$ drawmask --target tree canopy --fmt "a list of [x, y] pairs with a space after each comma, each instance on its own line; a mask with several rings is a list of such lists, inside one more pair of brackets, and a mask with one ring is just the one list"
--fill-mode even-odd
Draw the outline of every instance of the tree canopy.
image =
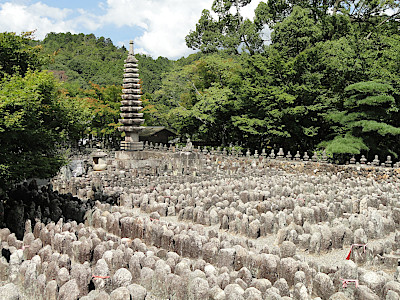
[[[185, 125], [178, 131], [199, 133], [203, 131], [202, 125], [196, 121], [196, 115], [211, 116], [230, 98], [230, 106], [225, 116], [216, 115], [216, 119], [221, 120], [234, 141], [251, 148], [280, 146], [292, 150], [315, 150], [321, 147], [334, 154], [391, 154], [396, 156], [400, 150], [398, 141], [399, 117], [399, 84], [398, 53], [400, 42], [399, 27], [399, 1], [344, 1], [318, 2], [312, 1], [270, 0], [261, 2], [256, 9], [254, 20], [246, 20], [241, 15], [241, 9], [252, 1], [237, 1], [215, 0], [210, 10], [204, 10], [195, 30], [190, 32], [186, 38], [187, 45], [208, 55], [224, 57], [228, 54], [237, 64], [237, 83], [232, 89], [229, 82], [221, 86], [214, 84], [212, 88], [214, 102], [208, 106], [196, 106], [185, 113], [192, 118], [189, 127], [197, 123], [197, 129], [185, 130]], [[201, 103], [208, 93], [202, 90], [199, 94], [191, 91], [196, 103]], [[264, 33], [267, 26], [271, 31], [271, 39], [266, 42]], [[209, 125], [221, 132], [221, 126], [210, 123]], [[215, 138], [222, 142], [230, 139]], [[207, 56], [199, 61], [208, 61]]]
[[[254, 149], [282, 146], [289, 151], [313, 151], [322, 149], [341, 158], [364, 154], [371, 158], [374, 154], [399, 156], [400, 150], [400, 65], [399, 2], [390, 0], [358, 1], [311, 1], [269, 0], [258, 3], [253, 20], [243, 18], [243, 8], [250, 4], [252, 0], [215, 0], [210, 8], [204, 10], [195, 29], [186, 36], [187, 46], [200, 51], [175, 61], [138, 54], [145, 125], [165, 126], [201, 144], [224, 145], [235, 144]], [[2, 146], [0, 157], [0, 174], [2, 183], [31, 176], [50, 176], [64, 161], [56, 146], [60, 143], [77, 146], [85, 138], [117, 148], [122, 135], [117, 131], [124, 59], [127, 54], [126, 48], [114, 46], [110, 39], [89, 34], [51, 33], [42, 42], [33, 40], [29, 34], [0, 33], [0, 40], [0, 138]], [[29, 148], [22, 140], [31, 141]], [[44, 69], [50, 70], [54, 75], [49, 75]]]
[[51, 74], [41, 71], [27, 71], [24, 77], [17, 75], [7, 76], [0, 84], [0, 188], [10, 183], [25, 179], [34, 177], [47, 178], [55, 174], [64, 162], [64, 158], [57, 146], [61, 144], [68, 133], [66, 129], [70, 121], [66, 117], [65, 111], [60, 102], [60, 96], [56, 82]]

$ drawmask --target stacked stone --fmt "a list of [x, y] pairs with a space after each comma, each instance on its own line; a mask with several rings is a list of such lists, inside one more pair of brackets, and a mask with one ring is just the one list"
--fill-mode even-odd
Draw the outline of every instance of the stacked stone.
[[[295, 246], [290, 242], [284, 242], [281, 247], [265, 245], [260, 250], [248, 239], [190, 223], [169, 223], [162, 220], [132, 215], [120, 207], [111, 207], [105, 204], [97, 204], [96, 209], [88, 219], [86, 226], [75, 222], [65, 223], [61, 221], [46, 225], [37, 222], [32, 233], [27, 223], [27, 230], [22, 241], [17, 240], [7, 229], [0, 230], [0, 241], [2, 257], [0, 255], [0, 280], [12, 282], [0, 289], [0, 295], [21, 290], [27, 299], [130, 299], [146, 299], [151, 297], [181, 299], [311, 299], [311, 293], [325, 299], [398, 299], [400, 288], [398, 279], [399, 267], [394, 277], [358, 267], [353, 261], [346, 262], [338, 269], [304, 261], [296, 255]], [[339, 278], [360, 278], [358, 287], [351, 286], [344, 288]]]
[[139, 141], [139, 132], [143, 129], [140, 125], [144, 123], [143, 114], [138, 112], [142, 109], [140, 82], [139, 84], [138, 61], [134, 56], [133, 47], [133, 41], [130, 41], [130, 48], [129, 53], [124, 65], [125, 69], [123, 84], [123, 92], [121, 104], [122, 104], [120, 117], [123, 118], [118, 121], [124, 125], [119, 127], [119, 131], [125, 132], [125, 139], [121, 143], [121, 150], [132, 151], [143, 150], [143, 143]]
[[[322, 223], [349, 227], [355, 233], [347, 243], [369, 243], [366, 254], [362, 248], [354, 250], [354, 255], [378, 258], [399, 245], [400, 233], [396, 232], [395, 240], [389, 240], [384, 243], [370, 243], [365, 238], [369, 230], [366, 222], [371, 214], [372, 227], [381, 230], [374, 235], [383, 237], [392, 225], [384, 219], [396, 217], [388, 209], [393, 207], [398, 195], [385, 196], [395, 189], [386, 182], [378, 183], [369, 178], [365, 183], [353, 178], [347, 179], [332, 175], [313, 177], [311, 181], [301, 175], [299, 182], [291, 175], [271, 171], [256, 180], [254, 175], [232, 180], [209, 179], [205, 181], [176, 184], [153, 182], [153, 185], [131, 191], [124, 189], [127, 194], [121, 197], [121, 207], [97, 203], [93, 211], [86, 213], [86, 224], [56, 222], [48, 224], [36, 223], [32, 233], [30, 222], [26, 224], [24, 238], [19, 242], [8, 229], [0, 230], [0, 281], [12, 282], [0, 288], [0, 296], [21, 290], [27, 299], [143, 299], [155, 297], [167, 299], [319, 299], [378, 299], [398, 299], [400, 294], [399, 269], [391, 265], [394, 276], [360, 267], [356, 256], [340, 265], [337, 269], [332, 261], [327, 265], [317, 261], [305, 259], [296, 249], [296, 234], [306, 234], [319, 245], [309, 242], [311, 252], [322, 252], [335, 244], [337, 238], [343, 239], [343, 234], [330, 229]], [[273, 225], [268, 234], [278, 231], [276, 244], [259, 242], [263, 223]], [[174, 206], [182, 218], [191, 222], [170, 222], [162, 218]], [[220, 230], [198, 224], [206, 215], [208, 210], [215, 223], [222, 225]], [[357, 183], [362, 187], [357, 193], [366, 197], [373, 194], [373, 190], [379, 190], [382, 194], [370, 198], [356, 197]], [[259, 222], [255, 219], [265, 212], [276, 219]], [[358, 280], [358, 288], [352, 283], [344, 288], [341, 278]], [[128, 202], [143, 209], [140, 215], [129, 209]], [[285, 240], [282, 230], [286, 228], [293, 241]], [[229, 231], [239, 225], [244, 235]], [[327, 188], [332, 182], [341, 193]], [[328, 215], [336, 209], [336, 221]], [[158, 208], [158, 213], [144, 214], [153, 211], [151, 207]], [[367, 215], [362, 212], [369, 208], [373, 208]], [[383, 217], [378, 215], [379, 211], [385, 212]], [[328, 201], [335, 205], [323, 205]], [[291, 194], [299, 195], [293, 200]], [[242, 215], [238, 223], [236, 216]]]
[[[371, 179], [338, 177], [334, 174], [320, 174], [317, 178], [302, 174], [277, 173], [273, 168], [264, 168], [260, 165], [261, 174], [252, 168], [237, 169], [238, 177], [222, 178], [215, 176], [210, 180], [209, 174], [205, 177], [197, 176], [195, 181], [191, 181], [185, 176], [156, 176], [142, 180], [140, 185], [132, 185], [130, 180], [140, 181], [129, 172], [121, 173], [103, 190], [110, 194], [121, 194], [119, 203], [129, 209], [133, 206], [147, 213], [156, 213], [160, 216], [178, 216], [179, 219], [209, 226], [219, 224], [223, 229], [252, 238], [265, 237], [275, 233], [278, 246], [287, 240], [302, 248], [314, 253], [322, 253], [336, 249], [349, 248], [352, 243], [364, 243], [377, 237], [388, 236], [396, 230], [396, 224], [400, 223], [399, 209], [394, 206], [399, 193], [393, 194], [395, 183], [382, 182], [378, 184]], [[362, 248], [358, 248], [353, 253], [354, 261], [379, 265], [395, 266], [397, 253], [385, 253], [382, 259], [376, 259], [380, 252], [369, 247], [365, 254]], [[217, 175], [222, 169], [223, 162], [217, 165], [211, 164], [207, 172]], [[373, 195], [377, 189], [383, 193], [379, 198]], [[382, 210], [376, 211], [380, 207], [385, 208], [386, 213]], [[362, 189], [354, 188], [360, 184]]]
[[[11, 278], [25, 278], [18, 284], [35, 282], [25, 263], [17, 269], [14, 262], [17, 257], [16, 250], [25, 247], [27, 258], [36, 263], [35, 253], [42, 258], [39, 281], [50, 276], [55, 264], [49, 268], [54, 252], [71, 258], [71, 267], [59, 262], [59, 277], [46, 284], [59, 290], [61, 294], [77, 284], [82, 288], [81, 300], [96, 299], [94, 293], [102, 293], [115, 299], [137, 295], [139, 289], [149, 297], [181, 299], [302, 299], [342, 299], [397, 299], [400, 295], [400, 269], [397, 265], [400, 254], [400, 192], [397, 188], [400, 176], [392, 170], [381, 168], [360, 168], [353, 166], [337, 166], [314, 162], [307, 163], [291, 162], [279, 151], [280, 160], [263, 161], [267, 153], [256, 159], [249, 157], [222, 157], [219, 152], [198, 153], [205, 175], [181, 176], [187, 164], [186, 153], [183, 151], [166, 155], [153, 151], [142, 151], [141, 155], [149, 154], [161, 160], [166, 167], [175, 169], [172, 173], [159, 166], [159, 173], [143, 177], [132, 168], [91, 174], [85, 181], [101, 186], [105, 194], [119, 193], [119, 206], [98, 203], [92, 211], [86, 213], [86, 224], [37, 225], [33, 239], [29, 232], [20, 243], [9, 232], [0, 237], [1, 246], [5, 251], [4, 259], [0, 258], [0, 273]], [[39, 237], [44, 247], [53, 249], [53, 254], [38, 253]], [[75, 192], [86, 191], [84, 181]], [[90, 199], [99, 199], [98, 192], [90, 194]], [[14, 256], [7, 261], [7, 250]], [[351, 248], [350, 260], [345, 260]], [[353, 280], [345, 285], [343, 279]], [[374, 271], [384, 267], [385, 271]]]

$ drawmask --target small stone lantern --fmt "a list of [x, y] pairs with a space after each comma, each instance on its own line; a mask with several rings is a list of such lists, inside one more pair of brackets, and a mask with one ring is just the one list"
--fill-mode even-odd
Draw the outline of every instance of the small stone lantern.
[[93, 166], [93, 170], [96, 171], [102, 171], [106, 170], [107, 166], [107, 164], [106, 159], [107, 155], [105, 152], [101, 151], [97, 151], [93, 153], [92, 154]]

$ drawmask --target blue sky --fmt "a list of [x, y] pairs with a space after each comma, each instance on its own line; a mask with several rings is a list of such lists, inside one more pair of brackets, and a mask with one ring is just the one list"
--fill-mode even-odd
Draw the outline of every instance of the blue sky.
[[[43, 0], [39, 1], [33, 0], [0, 0], [0, 32], [8, 31], [20, 33], [20, 32], [36, 30], [35, 35], [36, 39], [42, 39], [50, 32], [94, 33], [98, 37], [103, 36], [112, 40], [116, 46], [128, 45], [130, 39], [135, 41], [135, 52], [145, 53], [154, 57], [163, 56], [172, 59], [176, 59], [194, 52], [187, 48], [184, 40], [189, 31], [194, 29], [203, 9], [210, 9], [212, 4], [213, 0], [103, 0], [99, 1], [91, 0]], [[253, 0], [242, 12], [245, 17], [253, 18], [254, 10], [261, 0]]]

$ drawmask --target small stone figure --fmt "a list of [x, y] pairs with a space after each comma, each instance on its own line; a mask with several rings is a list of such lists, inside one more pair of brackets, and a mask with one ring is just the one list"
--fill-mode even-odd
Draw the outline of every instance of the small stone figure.
[[188, 151], [192, 151], [193, 149], [193, 145], [190, 139], [190, 138], [187, 139], [186, 150]]
[[262, 150], [261, 157], [265, 158], [267, 155], [264, 147]]
[[305, 152], [303, 157], [303, 161], [309, 161], [309, 157], [307, 152]]
[[350, 160], [350, 164], [355, 164], [356, 162], [356, 160], [354, 156], [352, 156], [352, 158]]
[[360, 161], [361, 164], [366, 164], [367, 160], [364, 155], [362, 155]]
[[259, 157], [258, 150], [255, 150], [254, 157], [254, 158], [258, 158]]
[[321, 162], [323, 163], [327, 163], [328, 161], [327, 154], [326, 156], [326, 151], [324, 150], [323, 149]]
[[277, 154], [277, 158], [279, 159], [283, 159], [284, 157], [284, 153], [283, 148], [279, 148], [279, 152]]
[[387, 155], [387, 160], [385, 162], [385, 166], [387, 167], [391, 167], [392, 166], [392, 162], [390, 154], [388, 157]]
[[314, 150], [314, 153], [311, 159], [313, 162], [317, 162], [318, 160], [318, 156], [316, 152]]
[[292, 158], [292, 156], [289, 150], [286, 156], [286, 159], [289, 160], [293, 159]]
[[272, 159], [275, 159], [275, 156], [274, 149], [272, 149], [269, 157]]
[[247, 149], [246, 156], [246, 157], [250, 157], [251, 153], [249, 149]]
[[295, 162], [296, 161], [300, 161], [301, 160], [301, 156], [298, 150], [294, 157]]
[[378, 155], [375, 155], [375, 157], [372, 163], [374, 166], [379, 166], [380, 162], [379, 157], [378, 159]]

